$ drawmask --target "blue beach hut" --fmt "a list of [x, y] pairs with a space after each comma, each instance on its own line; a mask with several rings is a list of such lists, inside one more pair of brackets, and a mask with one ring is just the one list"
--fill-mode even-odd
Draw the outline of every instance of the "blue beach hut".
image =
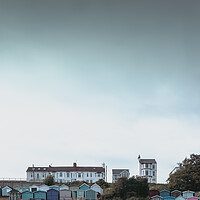
[[59, 191], [54, 189], [49, 189], [47, 192], [47, 200], [59, 200]]

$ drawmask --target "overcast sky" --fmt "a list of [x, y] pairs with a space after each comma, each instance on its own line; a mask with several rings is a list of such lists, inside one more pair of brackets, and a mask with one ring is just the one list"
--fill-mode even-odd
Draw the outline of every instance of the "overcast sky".
[[132, 175], [136, 175], [138, 171], [138, 164], [137, 157], [140, 153], [142, 158], [156, 158], [158, 165], [158, 182], [165, 182], [170, 171], [180, 162], [192, 153], [200, 153], [200, 94], [199, 90], [200, 82], [200, 0], [102, 0], [28, 0], [0, 0], [0, 132], [1, 136], [0, 150], [1, 154], [0, 177], [26, 177], [25, 170], [33, 164], [37, 166], [56, 165], [70, 165], [77, 160], [78, 165], [99, 166], [104, 162], [108, 165], [109, 179], [111, 181], [111, 168], [129, 168]]

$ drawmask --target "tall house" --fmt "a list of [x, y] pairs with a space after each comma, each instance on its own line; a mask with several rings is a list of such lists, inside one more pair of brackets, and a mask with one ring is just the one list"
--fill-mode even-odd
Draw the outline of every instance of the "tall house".
[[139, 165], [139, 176], [144, 177], [146, 177], [147, 178], [149, 183], [157, 183], [157, 163], [155, 159], [141, 159], [139, 155], [138, 159]]
[[117, 180], [118, 179], [124, 177], [130, 178], [128, 177], [130, 176], [129, 169], [112, 169], [112, 181], [114, 184]]
[[78, 167], [76, 163], [73, 163], [73, 166], [69, 166], [55, 167], [51, 166], [45, 167], [37, 167], [33, 166], [28, 168], [26, 172], [27, 172], [27, 182], [43, 182], [43, 181], [48, 175], [52, 175], [54, 178], [55, 182], [62, 183], [64, 183], [76, 181], [85, 181], [89, 183], [93, 183], [101, 179], [105, 180], [105, 165], [104, 163], [102, 167], [94, 167], [96, 166], [90, 167], [83, 167], [79, 166]]

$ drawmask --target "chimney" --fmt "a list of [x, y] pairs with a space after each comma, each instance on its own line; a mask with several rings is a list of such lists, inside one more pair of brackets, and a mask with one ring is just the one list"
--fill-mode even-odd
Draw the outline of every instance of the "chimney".
[[77, 163], [75, 161], [73, 164], [74, 169], [75, 168], [77, 167]]

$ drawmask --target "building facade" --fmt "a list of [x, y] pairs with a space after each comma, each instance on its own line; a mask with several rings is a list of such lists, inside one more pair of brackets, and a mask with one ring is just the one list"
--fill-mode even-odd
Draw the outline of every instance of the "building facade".
[[139, 155], [138, 159], [139, 167], [139, 176], [144, 177], [146, 177], [147, 178], [149, 183], [157, 183], [157, 163], [155, 159], [141, 159]]
[[28, 168], [26, 172], [27, 172], [27, 181], [30, 182], [43, 182], [45, 178], [49, 175], [53, 175], [55, 182], [62, 183], [77, 181], [85, 181], [89, 183], [93, 183], [101, 179], [105, 180], [105, 165], [104, 163], [102, 167], [80, 167], [75, 163], [73, 163], [73, 166], [69, 167], [55, 167], [51, 166], [47, 167], [37, 167], [33, 166]]
[[117, 180], [118, 179], [124, 177], [125, 177], [129, 178], [130, 176], [129, 169], [112, 169], [112, 181], [114, 184]]

